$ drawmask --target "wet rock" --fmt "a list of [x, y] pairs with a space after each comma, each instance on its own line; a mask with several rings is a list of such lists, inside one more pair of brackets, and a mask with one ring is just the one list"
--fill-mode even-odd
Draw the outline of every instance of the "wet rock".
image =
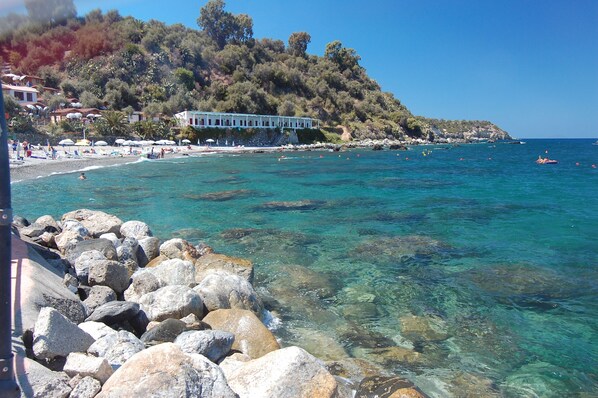
[[338, 341], [338, 337], [330, 335], [324, 332], [309, 328], [293, 327], [289, 327], [289, 332], [293, 333], [293, 337], [289, 339], [289, 344], [297, 344], [307, 351], [314, 354], [323, 361], [338, 360], [349, 357], [349, 355]]
[[145, 267], [148, 263], [159, 255], [160, 246], [160, 242], [158, 238], [152, 237], [148, 237], [139, 240], [138, 243], [137, 258], [139, 267]]
[[101, 382], [92, 377], [88, 376], [84, 377], [74, 386], [69, 398], [92, 398], [96, 396], [101, 390]]
[[120, 233], [124, 238], [131, 237], [139, 240], [144, 238], [153, 236], [153, 235], [149, 227], [146, 223], [139, 221], [127, 221], [121, 225], [120, 229]]
[[[237, 395], [231, 390], [220, 368], [199, 354], [185, 354], [175, 344], [165, 343], [147, 349], [137, 354], [128, 361], [108, 380], [98, 398], [118, 397], [123, 398], [130, 398], [158, 396], [213, 398], [233, 398]], [[168, 358], [167, 362], [163, 358]]]
[[432, 316], [421, 317], [413, 315], [404, 316], [399, 319], [401, 334], [404, 337], [414, 342], [425, 341], [439, 341], [446, 340], [449, 336], [445, 321], [438, 317]]
[[117, 369], [124, 364], [134, 355], [145, 348], [144, 344], [134, 335], [127, 331], [122, 330], [112, 334], [108, 334], [94, 342], [89, 348], [87, 352], [96, 356], [105, 358], [113, 369]]
[[216, 363], [228, 354], [232, 346], [235, 336], [231, 333], [218, 330], [203, 330], [201, 331], [188, 331], [179, 335], [174, 342], [183, 352], [200, 354], [206, 357]]
[[327, 298], [334, 296], [336, 292], [333, 284], [329, 276], [323, 273], [316, 272], [300, 265], [287, 265], [279, 268], [277, 278], [283, 279], [287, 283], [296, 288], [303, 291], [307, 291], [315, 293], [318, 297]]
[[382, 263], [391, 263], [395, 264], [398, 262], [416, 258], [442, 258], [449, 255], [451, 251], [450, 247], [441, 242], [425, 236], [415, 235], [377, 238], [366, 241], [355, 248], [350, 254], [354, 257]]
[[398, 346], [389, 346], [391, 347], [368, 348], [354, 348], [352, 354], [358, 357], [364, 357], [374, 362], [385, 366], [400, 365], [420, 365], [423, 363], [424, 359], [421, 353], [415, 351], [410, 349]]
[[177, 336], [189, 329], [188, 328], [187, 324], [181, 320], [169, 318], [161, 322], [147, 331], [141, 336], [140, 340], [146, 344], [147, 346], [159, 344], [167, 342], [174, 342]]
[[161, 255], [170, 259], [179, 259], [194, 262], [200, 257], [200, 255], [195, 247], [188, 242], [182, 239], [175, 238], [167, 241], [163, 243], [160, 247], [160, 255]]
[[327, 362], [325, 366], [329, 372], [333, 375], [349, 381], [348, 385], [352, 390], [357, 390], [361, 381], [362, 380], [367, 377], [376, 376], [390, 376], [390, 374], [380, 366], [366, 360], [359, 358], [344, 358], [339, 360]]
[[252, 262], [248, 260], [219, 254], [207, 254], [195, 261], [196, 272], [195, 273], [196, 282], [200, 283], [207, 275], [217, 270], [222, 270], [242, 277], [251, 284], [253, 283], [254, 274]]
[[241, 398], [250, 397], [276, 398], [307, 397], [319, 398], [324, 397], [339, 397], [338, 385], [335, 378], [323, 367], [320, 361], [299, 347], [288, 347], [267, 354], [260, 358], [248, 362], [226, 375], [229, 385]]
[[135, 316], [140, 310], [140, 305], [136, 303], [124, 301], [111, 301], [96, 308], [94, 312], [85, 320], [87, 321], [102, 322], [108, 325], [112, 325], [121, 322], [125, 321]]
[[374, 376], [363, 378], [358, 388], [355, 398], [424, 398], [428, 397], [416, 387], [413, 383], [406, 379], [395, 376], [390, 377]]
[[102, 384], [106, 382], [109, 377], [114, 373], [112, 368], [106, 359], [89, 355], [82, 353], [72, 353], [68, 355], [64, 368], [64, 372], [72, 378], [76, 375], [80, 375], [83, 377], [89, 376], [99, 380]]
[[240, 189], [238, 190], [232, 190], [208, 193], [200, 195], [199, 198], [203, 200], [216, 201], [218, 202], [244, 198], [252, 196], [255, 192], [250, 190], [244, 189]]
[[110, 287], [97, 285], [92, 287], [91, 288], [87, 297], [83, 302], [86, 306], [90, 314], [94, 312], [96, 309], [102, 305], [112, 301], [118, 300], [116, 294]]
[[226, 272], [220, 271], [216, 271], [207, 275], [194, 289], [201, 297], [208, 311], [213, 311], [219, 309], [236, 308], [241, 309], [250, 310], [260, 316], [263, 310], [263, 305], [256, 293], [252, 285], [240, 276]]
[[247, 310], [233, 309], [221, 309], [209, 313], [203, 320], [206, 323], [214, 330], [220, 330], [229, 332], [234, 334], [235, 338], [232, 349], [243, 353], [253, 358], [258, 358], [272, 351], [279, 349], [280, 346], [274, 336], [257, 317], [253, 312]]
[[206, 233], [202, 230], [191, 228], [185, 228], [172, 232], [172, 238], [178, 238], [183, 239], [189, 241], [194, 241], [196, 242], [206, 237]]
[[90, 236], [97, 238], [101, 235], [107, 233], [118, 233], [123, 222], [117, 217], [103, 212], [84, 209], [80, 209], [67, 213], [62, 216], [62, 220], [63, 224], [67, 220], [75, 220], [80, 222], [89, 232]]
[[466, 398], [475, 398], [479, 397], [492, 398], [498, 398], [502, 396], [497, 389], [493, 381], [483, 376], [459, 371], [451, 381], [450, 390], [455, 396]]
[[118, 294], [123, 293], [127, 288], [130, 282], [128, 270], [125, 266], [115, 261], [105, 260], [100, 261], [95, 261], [90, 264], [89, 275], [89, 286], [99, 285], [108, 286]]
[[203, 315], [204, 306], [201, 297], [191, 288], [184, 286], [177, 285], [175, 286], [166, 286], [161, 288], [154, 292], [148, 293], [139, 298], [139, 303], [150, 321], [161, 321], [170, 318], [180, 319], [192, 313], [200, 317]]
[[40, 312], [35, 327], [33, 337], [33, 349], [34, 353], [37, 358], [51, 360], [59, 356], [65, 357], [72, 352], [85, 352], [94, 341], [92, 336], [85, 332], [53, 308], [43, 307]]

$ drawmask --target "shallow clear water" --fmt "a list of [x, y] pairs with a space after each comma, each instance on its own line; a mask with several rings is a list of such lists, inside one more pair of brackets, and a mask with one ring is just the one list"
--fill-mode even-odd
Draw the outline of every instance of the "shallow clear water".
[[[194, 242], [204, 241], [220, 252], [251, 259], [256, 266], [256, 285], [269, 307], [283, 319], [276, 333], [286, 344], [298, 344], [327, 360], [348, 356], [368, 359], [391, 371], [406, 374], [432, 396], [498, 393], [508, 397], [598, 396], [598, 244], [598, 168], [598, 148], [588, 140], [530, 140], [524, 145], [490, 144], [414, 148], [406, 152], [356, 150], [342, 153], [302, 152], [279, 154], [226, 155], [147, 162], [86, 172], [89, 180], [81, 181], [70, 174], [12, 184], [14, 212], [31, 219], [44, 214], [57, 216], [77, 208], [102, 210], [126, 220], [138, 219], [147, 222], [159, 238], [182, 237]], [[533, 161], [547, 150], [559, 165], [536, 165]], [[294, 202], [294, 208], [285, 208], [280, 202]], [[387, 350], [394, 346], [405, 351]]]

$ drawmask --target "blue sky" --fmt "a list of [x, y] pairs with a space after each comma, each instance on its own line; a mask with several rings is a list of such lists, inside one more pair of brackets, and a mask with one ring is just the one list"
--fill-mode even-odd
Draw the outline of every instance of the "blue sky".
[[[446, 119], [479, 119], [492, 121], [516, 137], [598, 137], [598, 0], [508, 0], [494, 1], [472, 0], [306, 0], [298, 1], [276, 0], [227, 0], [227, 11], [252, 15], [254, 23], [254, 38], [269, 37], [286, 41], [292, 32], [307, 31], [313, 39], [307, 51], [321, 56], [328, 41], [339, 40], [347, 47], [354, 48], [362, 58], [361, 64], [385, 91], [391, 92], [415, 114]], [[116, 9], [123, 15], [131, 15], [142, 20], [157, 19], [170, 24], [179, 22], [195, 29], [199, 10], [207, 1], [171, 0], [166, 2], [147, 0], [74, 0], [80, 16], [97, 7], [103, 10]], [[18, 6], [19, 0], [4, 0], [3, 13]]]

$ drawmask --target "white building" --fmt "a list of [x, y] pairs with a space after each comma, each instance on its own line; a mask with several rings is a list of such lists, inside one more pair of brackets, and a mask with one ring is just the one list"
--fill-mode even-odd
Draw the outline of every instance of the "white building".
[[5, 84], [2, 84], [2, 89], [4, 94], [12, 97], [21, 105], [28, 105], [37, 103], [39, 93], [37, 89], [31, 87], [23, 86], [17, 86]]
[[243, 129], [250, 128], [261, 128], [272, 129], [276, 128], [303, 129], [314, 129], [319, 128], [319, 120], [305, 117], [295, 117], [229, 113], [193, 111], [185, 111], [174, 115], [181, 127], [190, 126], [197, 128], [211, 127], [212, 128], [239, 128]]

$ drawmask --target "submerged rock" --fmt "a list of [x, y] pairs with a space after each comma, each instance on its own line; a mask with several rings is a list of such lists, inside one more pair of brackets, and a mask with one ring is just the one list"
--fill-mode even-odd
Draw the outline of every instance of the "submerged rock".
[[449, 336], [446, 324], [441, 318], [432, 316], [421, 317], [419, 316], [412, 315], [408, 316], [404, 316], [399, 319], [401, 335], [410, 340], [416, 342], [424, 340], [425, 341], [439, 341], [446, 340]]
[[199, 195], [199, 199], [213, 201], [226, 201], [230, 200], [243, 198], [250, 197], [256, 193], [252, 190], [244, 189], [240, 189], [238, 190], [230, 190], [226, 191], [214, 192]]
[[371, 398], [375, 397], [382, 398], [397, 398], [401, 397], [410, 398], [427, 398], [427, 396], [422, 392], [410, 381], [401, 377], [394, 376], [390, 377], [374, 376], [363, 378], [358, 388], [355, 398]]
[[293, 201], [278, 201], [266, 202], [256, 208], [262, 210], [290, 211], [305, 210], [315, 210], [323, 207], [326, 205], [326, 201], [316, 200], [309, 200], [305, 200]]

